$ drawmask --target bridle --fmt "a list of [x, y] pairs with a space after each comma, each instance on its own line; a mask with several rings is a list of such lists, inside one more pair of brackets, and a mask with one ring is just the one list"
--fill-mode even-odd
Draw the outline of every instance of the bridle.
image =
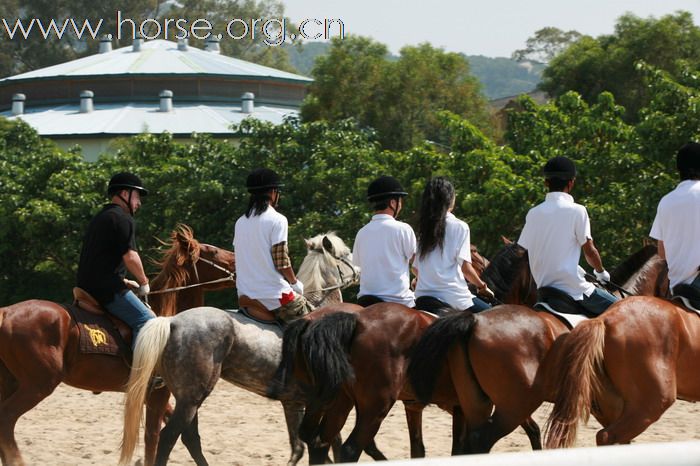
[[[328, 294], [332, 291], [345, 288], [359, 281], [359, 274], [353, 264], [345, 257], [341, 257], [328, 253], [337, 261], [336, 266], [338, 284], [335, 285], [314, 290], [305, 290], [304, 295], [315, 293], [323, 293], [319, 302], [321, 302], [327, 298]], [[352, 272], [351, 276], [344, 275], [341, 268], [341, 263], [348, 267]], [[313, 249], [309, 252], [313, 252], [319, 254], [325, 254], [326, 251], [322, 249]]]
[[[235, 272], [227, 269], [217, 264], [210, 260], [200, 256], [197, 259], [193, 260], [193, 266], [196, 283], [188, 285], [152, 291], [148, 294], [159, 294], [179, 291], [192, 288], [213, 284], [231, 281], [235, 282]], [[197, 261], [201, 261], [227, 274], [227, 276], [222, 278], [205, 282], [200, 282], [197, 266]]]

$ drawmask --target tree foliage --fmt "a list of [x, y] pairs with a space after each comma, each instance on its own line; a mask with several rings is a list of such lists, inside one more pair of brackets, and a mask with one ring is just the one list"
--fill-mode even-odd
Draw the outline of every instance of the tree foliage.
[[553, 58], [543, 73], [542, 89], [556, 97], [572, 90], [578, 92], [588, 103], [594, 103], [601, 92], [608, 91], [614, 95], [618, 103], [627, 109], [626, 118], [633, 119], [639, 115], [639, 110], [647, 105], [653, 97], [636, 70], [636, 63], [641, 60], [656, 68], [666, 71], [675, 79], [679, 79], [688, 65], [696, 69], [700, 66], [700, 28], [693, 23], [692, 15], [687, 12], [679, 12], [657, 19], [652, 17], [644, 19], [628, 13], [618, 19], [614, 33], [593, 38], [586, 36], [577, 41]]
[[364, 37], [347, 37], [333, 40], [329, 54], [317, 59], [312, 74], [315, 80], [310, 89], [310, 94], [302, 108], [302, 117], [306, 121], [354, 118], [362, 125], [374, 128], [383, 147], [390, 149], [406, 150], [425, 139], [437, 140], [440, 134], [436, 112], [447, 110], [470, 119], [484, 131], [488, 131], [490, 121], [485, 101], [481, 95], [479, 83], [470, 73], [468, 61], [461, 54], [449, 53], [426, 44], [401, 49], [399, 59], [387, 60], [388, 49], [383, 45]]
[[534, 36], [527, 39], [525, 48], [517, 50], [512, 54], [512, 58], [519, 61], [528, 60], [542, 63], [546, 63], [550, 61], [557, 55], [583, 36], [575, 30], [564, 31], [555, 27], [545, 27], [535, 32]]

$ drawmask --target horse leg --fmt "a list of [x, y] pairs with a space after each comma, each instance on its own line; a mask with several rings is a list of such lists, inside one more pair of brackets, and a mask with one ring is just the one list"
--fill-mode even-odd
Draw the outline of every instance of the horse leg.
[[425, 457], [425, 448], [422, 435], [422, 413], [425, 407], [423, 404], [413, 401], [404, 401], [404, 406], [409, 434], [410, 446], [410, 452], [411, 458], [421, 458]]
[[468, 449], [465, 449], [467, 428], [466, 427], [466, 421], [460, 407], [458, 406], [454, 406], [452, 414], [452, 445], [451, 454], [452, 456], [464, 454], [468, 454], [469, 453]]
[[[329, 448], [333, 442], [340, 439], [340, 432], [353, 406], [353, 402], [344, 392], [340, 392], [327, 408], [324, 413], [317, 434], [311, 442], [307, 442], [309, 451], [309, 464], [321, 464], [325, 463], [328, 456]], [[342, 446], [339, 452], [334, 452], [334, 458], [336, 462], [340, 462], [342, 455]]]
[[[386, 461], [387, 459], [385, 455], [379, 450], [373, 438], [368, 445], [364, 448], [364, 452], [374, 460], [377, 461]], [[340, 436], [338, 436], [338, 437], [340, 441]]]
[[199, 466], [207, 466], [208, 464], [203, 454], [201, 444], [201, 438], [198, 429], [198, 413], [195, 411], [195, 416], [182, 433], [182, 440], [188, 451], [195, 462]]
[[380, 427], [383, 420], [389, 412], [397, 398], [372, 394], [370, 400], [360, 400], [364, 397], [357, 396], [358, 402], [356, 409], [356, 424], [341, 450], [341, 460], [344, 462], [357, 462], [362, 452], [374, 439]]
[[291, 454], [287, 464], [289, 466], [295, 466], [303, 456], [304, 452], [304, 442], [300, 439], [299, 432], [300, 426], [303, 419], [304, 413], [303, 407], [297, 403], [282, 402], [289, 438], [291, 450]]
[[155, 463], [156, 452], [158, 445], [159, 435], [164, 419], [165, 413], [170, 409], [172, 414], [172, 409], [169, 404], [170, 392], [167, 388], [161, 388], [150, 393], [146, 405], [146, 417], [144, 437], [145, 448], [144, 461], [145, 466], [151, 466]]
[[[184, 431], [188, 428], [197, 415], [198, 408], [198, 404], [188, 400], [183, 399], [181, 400], [176, 400], [176, 406], [173, 415], [161, 432], [158, 444], [155, 466], [165, 466], [169, 456], [177, 440]], [[206, 459], [203, 463], [196, 463], [199, 465], [206, 465]]]
[[529, 416], [521, 425], [527, 435], [533, 450], [542, 450], [541, 433], [540, 428], [538, 424]]

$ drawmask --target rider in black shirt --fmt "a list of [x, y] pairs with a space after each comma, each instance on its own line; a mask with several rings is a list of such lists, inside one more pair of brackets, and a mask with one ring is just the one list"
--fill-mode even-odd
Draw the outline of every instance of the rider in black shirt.
[[[83, 241], [78, 271], [77, 285], [89, 293], [109, 312], [125, 322], [132, 328], [134, 344], [139, 330], [147, 321], [156, 315], [129, 289], [129, 285], [136, 289], [136, 293], [141, 296], [146, 296], [150, 290], [140, 257], [136, 250], [134, 214], [141, 205], [141, 196], [147, 195], [148, 191], [143, 187], [140, 179], [134, 174], [123, 172], [113, 176], [109, 182], [108, 195], [112, 200], [90, 222]], [[135, 278], [137, 282], [125, 279], [127, 270]]]

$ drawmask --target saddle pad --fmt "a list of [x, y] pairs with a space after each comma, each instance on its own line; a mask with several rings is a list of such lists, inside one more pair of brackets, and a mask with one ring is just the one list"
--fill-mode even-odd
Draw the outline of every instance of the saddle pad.
[[544, 302], [537, 302], [534, 307], [535, 309], [544, 311], [552, 314], [559, 318], [560, 320], [564, 321], [567, 326], [572, 329], [577, 325], [582, 322], [591, 319], [585, 315], [577, 314], [572, 314], [562, 313], [555, 310], [548, 304]]
[[228, 309], [224, 310], [225, 312], [233, 314], [233, 313], [244, 316], [248, 319], [258, 323], [275, 327], [282, 329], [283, 325], [277, 321], [273, 321], [261, 320], [256, 318], [249, 314], [245, 308], [238, 309]]
[[684, 307], [691, 311], [695, 312], [696, 314], [700, 315], [700, 309], [694, 306], [693, 305], [689, 299], [683, 296], [674, 296], [670, 299], [675, 300], [679, 300], [683, 303]]
[[120, 356], [129, 354], [130, 350], [125, 343], [114, 325], [106, 315], [98, 315], [83, 310], [73, 305], [63, 305], [67, 310], [75, 321], [79, 329], [79, 346], [81, 353], [94, 354], [100, 354]]

